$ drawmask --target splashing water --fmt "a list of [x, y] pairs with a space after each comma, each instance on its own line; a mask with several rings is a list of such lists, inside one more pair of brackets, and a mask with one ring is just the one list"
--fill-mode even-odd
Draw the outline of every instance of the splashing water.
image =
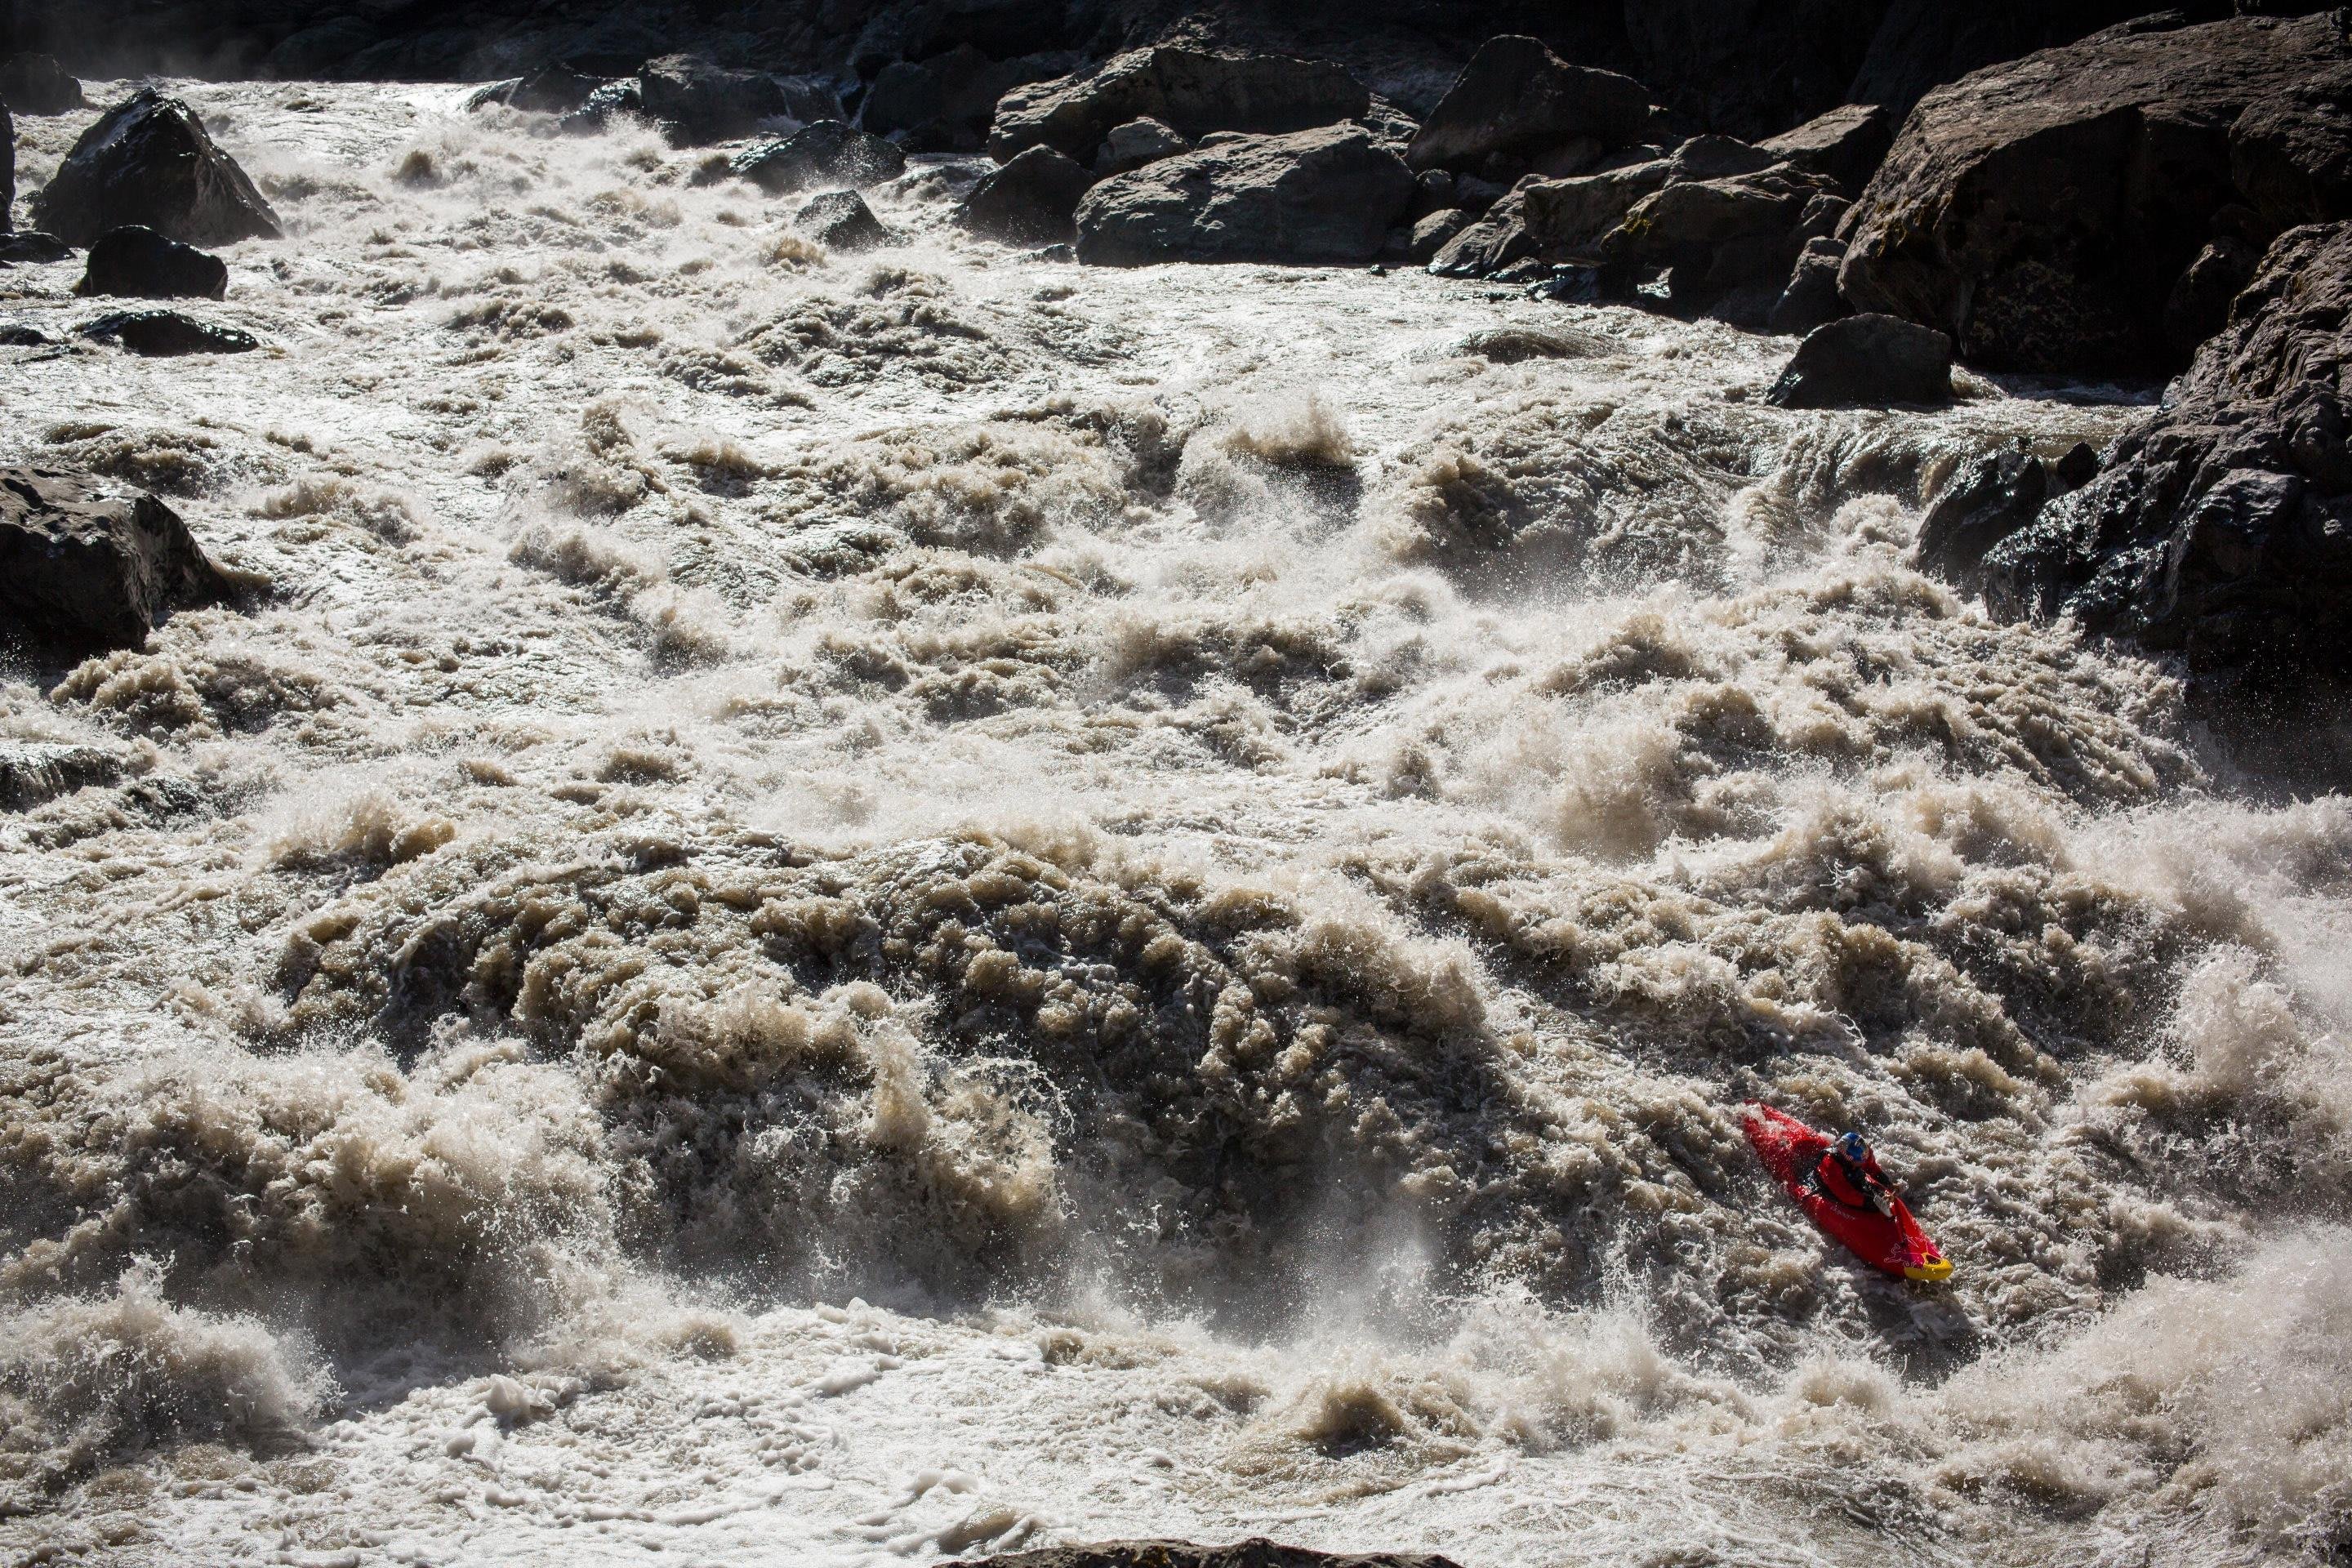
[[[2003, 626], [1906, 563], [1920, 499], [1970, 454], [2111, 437], [2131, 407], [1971, 390], [1947, 413], [1784, 413], [1761, 404], [1785, 342], [1426, 278], [1244, 268], [1080, 270], [965, 240], [943, 218], [971, 165], [929, 160], [871, 197], [904, 242], [866, 258], [824, 255], [771, 203], [637, 131], [578, 141], [437, 88], [186, 85], [289, 221], [288, 240], [233, 247], [227, 319], [272, 346], [217, 361], [34, 351], [0, 384], [5, 458], [88, 468], [169, 495], [213, 551], [275, 584], [258, 607], [181, 614], [136, 652], [5, 672], [0, 745], [100, 760], [0, 821], [3, 1545], [94, 1560], [895, 1562], [1055, 1540], [1157, 1533], [1440, 1550], [1475, 1564], [2227, 1563], [2324, 1557], [2352, 1540], [2351, 805], [2268, 803], [2203, 752], [2165, 669], [2053, 627]], [[1738, 1131], [1748, 1097], [1870, 1133], [1959, 1269], [1939, 1291], [1880, 1279], [1833, 1250], [1762, 1178]], [[69, 340], [68, 269], [17, 269], [1, 310]], [[59, 159], [88, 115], [24, 122], [28, 185]]]

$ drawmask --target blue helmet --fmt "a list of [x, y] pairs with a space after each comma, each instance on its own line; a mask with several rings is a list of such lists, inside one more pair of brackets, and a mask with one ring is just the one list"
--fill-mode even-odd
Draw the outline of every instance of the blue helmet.
[[1860, 1166], [1868, 1160], [1870, 1152], [1866, 1143], [1858, 1131], [1847, 1131], [1836, 1141], [1835, 1151], [1843, 1161]]

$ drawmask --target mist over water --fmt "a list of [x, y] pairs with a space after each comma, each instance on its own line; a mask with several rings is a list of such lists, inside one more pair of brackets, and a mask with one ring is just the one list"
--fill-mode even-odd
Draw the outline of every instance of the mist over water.
[[[1050, 1541], [1159, 1534], [1443, 1551], [1468, 1565], [2321, 1562], [2352, 1534], [2352, 803], [2247, 782], [2203, 743], [2166, 668], [2057, 627], [2004, 625], [1906, 563], [1921, 497], [1977, 452], [2104, 443], [2139, 411], [2118, 391], [1976, 382], [1949, 411], [1789, 413], [1762, 405], [1788, 342], [1402, 273], [1060, 266], [969, 240], [944, 220], [972, 165], [929, 159], [868, 198], [903, 244], [826, 256], [772, 202], [641, 131], [574, 141], [439, 87], [182, 84], [288, 221], [287, 240], [232, 247], [226, 304], [267, 353], [172, 361], [16, 349], [0, 385], [5, 460], [68, 461], [164, 494], [216, 556], [274, 584], [258, 606], [179, 614], [140, 651], [4, 673], [0, 732], [58, 786], [0, 820], [0, 1546], [77, 1561], [898, 1563]], [[1958, 1269], [1946, 1289], [1887, 1280], [1837, 1252], [1766, 1181], [1738, 1129], [1743, 1098], [1868, 1133]], [[71, 339], [70, 266], [0, 273], [0, 316]], [[19, 121], [29, 188], [89, 121], [87, 114]]]

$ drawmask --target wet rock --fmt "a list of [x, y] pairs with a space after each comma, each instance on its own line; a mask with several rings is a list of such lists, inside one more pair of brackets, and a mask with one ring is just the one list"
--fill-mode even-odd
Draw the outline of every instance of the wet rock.
[[1192, 139], [1215, 131], [1274, 135], [1352, 120], [1368, 112], [1371, 100], [1365, 88], [1337, 65], [1270, 55], [1227, 57], [1183, 47], [1160, 47], [1122, 54], [1092, 72], [1014, 89], [999, 102], [988, 150], [1002, 163], [1031, 146], [1045, 145], [1089, 165], [1112, 129], [1139, 119], [1151, 118]]
[[25, 811], [87, 786], [117, 783], [125, 769], [121, 755], [93, 746], [33, 742], [0, 742], [0, 811]]
[[[1662, 274], [1668, 300], [1678, 312], [1708, 312], [1748, 325], [1760, 325], [1783, 290], [1805, 243], [1803, 222], [1808, 208], [1828, 184], [1822, 176], [1801, 174], [1784, 165], [1760, 173], [1717, 179], [1670, 180], [1634, 205], [1596, 246], [1600, 263], [1626, 275]], [[1572, 260], [1580, 258], [1545, 252], [1549, 259]]]
[[1521, 167], [1557, 149], [1585, 139], [1606, 150], [1652, 141], [1660, 120], [1643, 84], [1615, 73], [1568, 65], [1536, 37], [1503, 35], [1482, 45], [1423, 124], [1405, 155], [1412, 167], [1483, 171], [1497, 163]]
[[2294, 19], [2244, 18], [2166, 31], [2119, 29], [1979, 72], [1927, 95], [1913, 112], [1862, 201], [1841, 279], [1842, 292], [1859, 309], [1901, 315], [1947, 331], [1968, 360], [1998, 368], [2067, 374], [2154, 374], [2181, 363], [2165, 327], [2165, 305], [2230, 208], [2252, 209], [2263, 224], [2259, 202], [2305, 204], [2296, 216], [2338, 216], [2345, 193], [2328, 160], [2345, 155], [2341, 127], [2331, 141], [2321, 109], [2297, 94], [2352, 69], [2352, 40], [2334, 16]]
[[564, 63], [545, 65], [521, 78], [490, 85], [470, 96], [465, 105], [470, 111], [494, 103], [527, 111], [562, 115], [582, 110], [608, 79], [583, 73]]
[[19, 52], [0, 62], [0, 101], [16, 113], [37, 116], [63, 114], [87, 107], [80, 81], [63, 68], [54, 56]]
[[1943, 333], [1895, 317], [1864, 313], [1827, 323], [1810, 332], [1769, 393], [1766, 400], [1778, 407], [1808, 408], [1895, 404], [1938, 405], [1950, 401], [1951, 341]]
[[48, 264], [70, 259], [74, 253], [72, 248], [56, 237], [38, 230], [0, 231], [0, 262], [14, 264]]
[[1161, 261], [1266, 261], [1307, 264], [1353, 263], [1372, 259], [1412, 195], [1413, 176], [1400, 158], [1355, 125], [1338, 125], [1278, 136], [1252, 137], [1212, 145], [1102, 182], [1092, 188], [1076, 209], [1080, 260], [1108, 265], [1138, 265]]
[[557, 127], [567, 134], [590, 134], [603, 130], [618, 117], [641, 115], [645, 112], [641, 85], [635, 78], [607, 81], [591, 93], [580, 108], [560, 117]]
[[2015, 450], [1979, 455], [1963, 465], [1931, 504], [1924, 517], [1915, 550], [1916, 564], [1968, 589], [1979, 587], [1982, 559], [1990, 549], [2032, 522], [2047, 500], [2078, 488], [2095, 472], [2097, 459], [2087, 446], [2078, 446], [2056, 465], [2046, 464], [2029, 452]]
[[1144, 1540], [1041, 1549], [1001, 1554], [974, 1563], [971, 1568], [1457, 1568], [1449, 1558], [1425, 1553], [1335, 1554], [1280, 1544], [1265, 1538], [1252, 1538], [1231, 1545], [1207, 1546], [1175, 1541]]
[[1024, 57], [999, 61], [968, 42], [943, 54], [921, 61], [898, 60], [882, 67], [860, 104], [859, 123], [874, 134], [895, 138], [909, 152], [971, 153], [984, 150], [998, 99], [1013, 88], [1066, 73], [1069, 65], [1066, 57]]
[[891, 243], [895, 237], [875, 216], [861, 195], [852, 189], [821, 193], [803, 205], [794, 216], [794, 226], [832, 251], [858, 251]]
[[276, 238], [281, 232], [277, 216], [235, 161], [213, 143], [198, 116], [184, 102], [145, 88], [109, 111], [83, 133], [47, 185], [32, 201], [36, 225], [74, 245], [88, 246], [109, 230], [133, 225], [144, 226], [187, 245], [215, 245], [252, 237]]
[[1465, 227], [1435, 252], [1427, 266], [1434, 275], [1452, 277], [1489, 277], [1536, 257], [1539, 246], [1531, 230], [1527, 210], [1528, 193], [1514, 192], [1494, 205], [1475, 222]]
[[154, 625], [173, 610], [229, 597], [234, 584], [205, 555], [177, 514], [152, 495], [125, 496], [104, 489], [87, 478], [43, 467], [0, 468], [0, 604], [5, 625], [40, 645], [73, 651], [140, 646]]
[[826, 186], [867, 187], [894, 179], [905, 172], [907, 155], [898, 146], [836, 119], [815, 121], [782, 139], [758, 144], [739, 153], [730, 161], [733, 172], [773, 195]]
[[1096, 174], [1105, 175], [1123, 173], [1190, 150], [1191, 142], [1171, 127], [1156, 120], [1141, 118], [1113, 128], [1106, 136], [1095, 163]]
[[77, 329], [79, 335], [92, 342], [114, 342], [143, 357], [176, 357], [195, 354], [222, 354], [251, 352], [262, 346], [257, 338], [239, 329], [202, 321], [177, 311], [158, 310], [112, 312], [96, 319]]
[[1773, 166], [1780, 160], [1754, 145], [1726, 135], [1709, 134], [1690, 138], [1677, 146], [1667, 161], [1670, 184], [1729, 178], [1759, 173]]
[[636, 77], [644, 112], [665, 124], [671, 141], [677, 145], [701, 145], [751, 135], [774, 121], [813, 122], [843, 119], [843, 107], [829, 87], [812, 79], [781, 78], [764, 72], [725, 68], [698, 55], [675, 54], [647, 61]]
[[112, 296], [154, 299], [193, 298], [225, 299], [228, 275], [226, 264], [217, 257], [170, 239], [150, 227], [129, 226], [104, 233], [92, 244], [86, 258], [85, 271], [74, 292], [80, 297]]
[[1075, 214], [1081, 200], [1095, 183], [1095, 177], [1076, 161], [1046, 146], [1031, 147], [981, 179], [960, 203], [954, 218], [966, 230], [1009, 244], [1028, 246], [1068, 242], [1076, 237]]
[[264, 62], [264, 75], [281, 80], [322, 80], [351, 79], [352, 58], [385, 40], [382, 27], [369, 18], [354, 16], [333, 16], [286, 36], [271, 48]]
[[51, 340], [37, 329], [21, 322], [0, 323], [0, 347], [47, 347]]
[[1849, 201], [1861, 194], [1892, 146], [1894, 128], [1885, 110], [1874, 104], [1848, 104], [1832, 110], [1799, 127], [1757, 143], [1761, 152], [1801, 171], [1826, 176]]
[[1984, 559], [1985, 591], [1996, 606], [2013, 614], [2071, 615], [2095, 632], [2130, 636], [2151, 648], [2184, 651], [2193, 670], [2229, 673], [2287, 693], [2352, 678], [2352, 222], [2291, 230], [2272, 245], [2222, 331], [2204, 344], [2159, 413], [2120, 442], [2094, 483], [2045, 507], [2033, 523], [1995, 546]]
[[1407, 258], [1414, 265], [1427, 265], [1454, 238], [1475, 221], [1475, 216], [1460, 208], [1448, 208], [1426, 215], [1412, 226]]
[[1845, 246], [1833, 238], [1811, 238], [1794, 265], [1789, 279], [1767, 318], [1770, 331], [1804, 336], [1815, 328], [1850, 313], [1837, 290], [1837, 274]]
[[1601, 239], [1618, 227], [1637, 205], [1664, 187], [1673, 170], [1664, 159], [1652, 159], [1583, 176], [1530, 184], [1522, 195], [1526, 226], [1534, 247], [1549, 258], [1560, 262], [1598, 261]]

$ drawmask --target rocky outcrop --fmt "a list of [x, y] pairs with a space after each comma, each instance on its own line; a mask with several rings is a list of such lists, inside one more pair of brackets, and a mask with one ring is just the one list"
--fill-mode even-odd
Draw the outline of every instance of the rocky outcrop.
[[1334, 1554], [1281, 1544], [1264, 1538], [1252, 1538], [1231, 1545], [1209, 1546], [1176, 1541], [1148, 1540], [1039, 1549], [997, 1555], [972, 1564], [971, 1568], [1456, 1568], [1450, 1559], [1432, 1553]]
[[1598, 259], [1621, 280], [1647, 283], [1678, 312], [1715, 314], [1747, 324], [1759, 324], [1782, 292], [1798, 256], [1813, 233], [1832, 226], [1843, 204], [1816, 205], [1834, 196], [1827, 178], [1778, 164], [1760, 172], [1714, 178], [1674, 178], [1633, 205], [1597, 244]]
[[1989, 550], [2032, 522], [2047, 501], [2081, 488], [2098, 473], [2097, 457], [2087, 445], [2079, 444], [2053, 464], [2026, 450], [2014, 449], [1981, 454], [1966, 461], [1938, 493], [1923, 516], [1913, 555], [1917, 566], [1971, 590], [1981, 587], [1981, 562]]
[[252, 352], [262, 346], [257, 338], [240, 329], [203, 321], [173, 310], [117, 311], [92, 320], [78, 329], [79, 335], [91, 342], [115, 343], [142, 357], [178, 357], [194, 354], [225, 354]]
[[906, 153], [897, 145], [836, 119], [815, 121], [784, 138], [750, 147], [730, 160], [731, 171], [773, 195], [830, 186], [863, 188], [895, 179], [906, 170]]
[[54, 57], [46, 54], [18, 53], [0, 61], [0, 101], [18, 114], [43, 116], [68, 113], [86, 107], [81, 83], [64, 69]]
[[1860, 195], [1893, 145], [1894, 127], [1885, 110], [1873, 104], [1849, 104], [1831, 110], [1794, 129], [1756, 143], [1759, 150], [1775, 163], [1783, 163], [1799, 171], [1825, 176], [1849, 201]]
[[2095, 482], [2042, 508], [2035, 521], [1984, 554], [1983, 579], [1989, 600], [2009, 613], [2074, 616], [2092, 631], [2130, 637], [2156, 650], [2179, 650], [2200, 677], [2293, 695], [2352, 679], [2352, 222], [2293, 229], [2272, 245], [2224, 330], [2202, 347], [2158, 414], [2119, 443]]
[[844, 118], [841, 103], [830, 88], [815, 79], [777, 77], [762, 71], [728, 69], [697, 55], [677, 54], [647, 61], [636, 75], [644, 112], [663, 124], [668, 139], [677, 145], [701, 145], [749, 136], [780, 121], [804, 123]]
[[1843, 295], [1861, 310], [1897, 314], [1947, 331], [1966, 359], [1990, 367], [2071, 374], [2156, 374], [2178, 366], [2182, 349], [2165, 331], [2166, 304], [2208, 246], [2233, 232], [2264, 241], [2287, 221], [2347, 216], [2346, 141], [2340, 103], [2352, 77], [2352, 40], [2339, 14], [2289, 20], [2246, 18], [2159, 32], [2126, 27], [1982, 71], [1927, 95], [1913, 112], [1861, 201], [1840, 278]]
[[1184, 47], [1160, 47], [1120, 55], [1092, 72], [1013, 89], [998, 104], [988, 149], [1002, 163], [1032, 146], [1045, 145], [1091, 166], [1104, 140], [1114, 128], [1139, 119], [1155, 119], [1190, 139], [1218, 131], [1274, 135], [1357, 119], [1370, 109], [1370, 94], [1345, 70], [1330, 63], [1265, 55], [1228, 57]]
[[859, 123], [872, 133], [893, 138], [910, 152], [970, 153], [984, 150], [999, 98], [1017, 86], [1066, 74], [1074, 62], [1067, 56], [1034, 56], [999, 60], [965, 42], [946, 52], [923, 60], [895, 60], [879, 69], [860, 105]]
[[47, 186], [32, 201], [35, 225], [75, 245], [87, 247], [110, 229], [142, 225], [187, 245], [225, 244], [249, 237], [275, 238], [280, 231], [277, 216], [234, 159], [214, 144], [198, 116], [185, 103], [145, 88], [104, 115], [82, 134]]
[[1795, 263], [1781, 293], [1768, 314], [1767, 326], [1772, 332], [1801, 335], [1849, 313], [1838, 291], [1837, 278], [1845, 246], [1832, 237], [1810, 239]]
[[803, 205], [794, 216], [794, 227], [830, 250], [849, 252], [867, 249], [891, 243], [894, 237], [855, 190], [835, 190], [822, 193]]
[[107, 232], [92, 243], [86, 258], [84, 275], [74, 290], [82, 297], [110, 296], [154, 299], [195, 298], [220, 300], [226, 297], [228, 273], [226, 264], [217, 257], [173, 240], [150, 227], [130, 226]]
[[1036, 146], [1025, 150], [977, 182], [956, 208], [956, 223], [971, 232], [1011, 245], [1035, 246], [1068, 242], [1075, 237], [1075, 214], [1081, 200], [1095, 183], [1095, 176], [1077, 162], [1049, 147]]
[[84, 477], [41, 467], [0, 468], [0, 622], [42, 647], [70, 652], [139, 647], [153, 626], [172, 611], [228, 598], [235, 584], [205, 555], [179, 517], [153, 496], [114, 494]]
[[1359, 125], [1337, 125], [1286, 135], [1225, 139], [1095, 184], [1076, 208], [1077, 254], [1082, 262], [1134, 266], [1162, 261], [1258, 261], [1318, 264], [1360, 262], [1373, 258], [1413, 195], [1414, 178], [1402, 161]]
[[1824, 324], [1809, 333], [1766, 396], [1769, 404], [1794, 409], [1896, 404], [1939, 405], [1951, 401], [1952, 343], [1945, 334], [1895, 317], [1865, 313]]
[[1443, 168], [1511, 178], [1548, 159], [1565, 163], [1550, 171], [1562, 174], [1577, 172], [1564, 163], [1580, 161], [1588, 166], [1601, 153], [1657, 139], [1664, 123], [1646, 88], [1628, 77], [1567, 64], [1536, 37], [1503, 35], [1482, 45], [1416, 133], [1405, 156], [1414, 170]]

